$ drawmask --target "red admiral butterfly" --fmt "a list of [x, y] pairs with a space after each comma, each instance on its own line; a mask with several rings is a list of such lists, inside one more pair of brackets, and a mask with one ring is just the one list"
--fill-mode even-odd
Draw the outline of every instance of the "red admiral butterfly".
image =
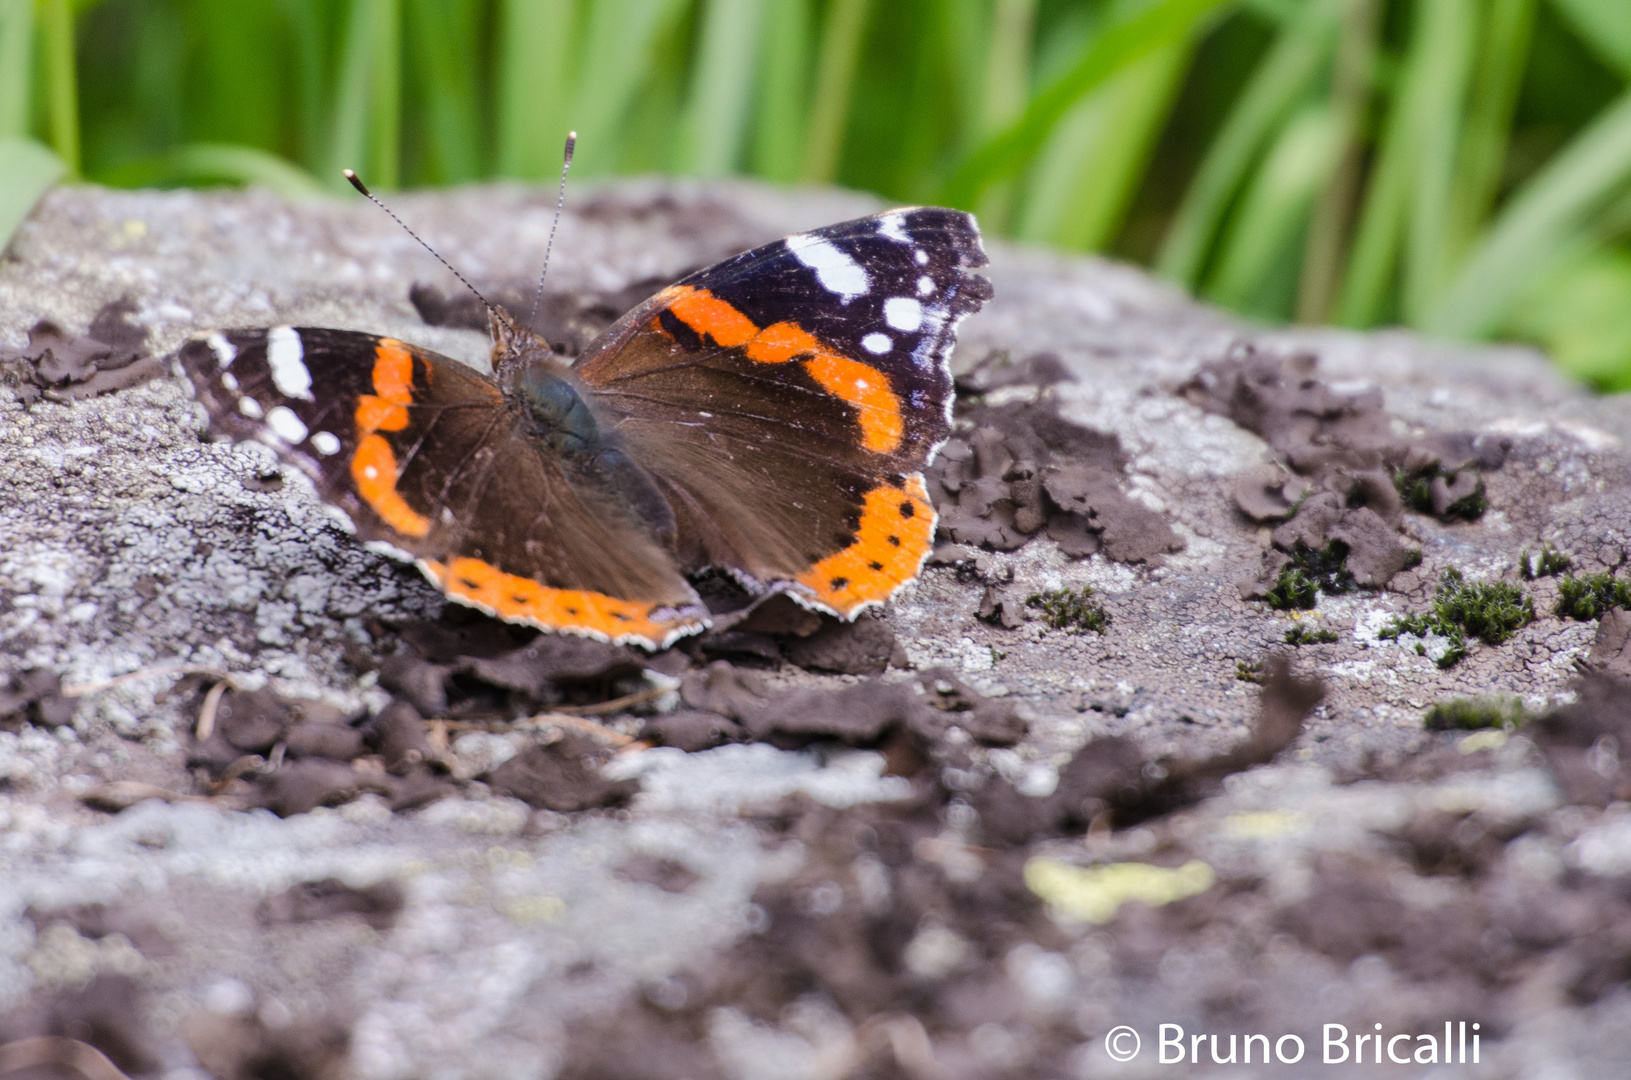
[[921, 473], [949, 433], [952, 384], [947, 362], [958, 323], [993, 295], [988, 280], [970, 271], [986, 262], [973, 216], [946, 208], [913, 208], [839, 224], [771, 243], [684, 278], [627, 313], [569, 367], [504, 313], [492, 315], [494, 377], [401, 341], [356, 332], [284, 326], [204, 334], [176, 354], [207, 414], [211, 437], [261, 441], [311, 478], [321, 498], [344, 513], [361, 538], [419, 566], [450, 598], [513, 622], [660, 649], [709, 625], [709, 616], [687, 576], [711, 568], [727, 571], [751, 592], [783, 591], [804, 606], [850, 619], [916, 577], [932, 545], [937, 520]]

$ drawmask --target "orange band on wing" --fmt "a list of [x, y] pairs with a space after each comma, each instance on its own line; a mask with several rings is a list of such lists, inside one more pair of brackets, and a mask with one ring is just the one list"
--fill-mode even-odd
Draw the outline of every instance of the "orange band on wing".
[[759, 332], [746, 348], [748, 358], [761, 363], [783, 363], [825, 351], [817, 340], [796, 323], [783, 321], [772, 325]]
[[397, 490], [397, 464], [394, 452], [382, 435], [369, 433], [360, 438], [358, 447], [351, 461], [351, 471], [358, 493], [387, 526], [406, 536], [423, 537], [429, 532], [430, 521], [410, 508]]
[[865, 493], [857, 535], [849, 546], [821, 561], [796, 580], [813, 591], [814, 598], [846, 617], [865, 604], [884, 600], [901, 585], [916, 576], [933, 540], [935, 517], [921, 474], [912, 474], [899, 488], [885, 483]]
[[883, 372], [867, 364], [830, 353], [823, 353], [806, 361], [803, 366], [827, 391], [844, 400], [856, 409], [866, 449], [880, 453], [888, 453], [897, 449], [902, 441], [903, 423], [900, 398], [895, 394]]
[[402, 343], [393, 339], [379, 339], [372, 376], [375, 395], [360, 395], [355, 415], [360, 436], [377, 431], [400, 431], [408, 425], [409, 419], [406, 406], [412, 403], [413, 357]]
[[525, 621], [547, 629], [585, 632], [617, 642], [637, 638], [659, 647], [676, 634], [702, 628], [699, 619], [679, 618], [666, 622], [652, 618], [653, 604], [618, 599], [594, 591], [555, 589], [528, 578], [509, 574], [482, 560], [459, 556], [446, 565], [428, 561], [424, 564], [439, 585], [451, 597], [493, 615], [513, 621]]
[[781, 321], [761, 330], [736, 307], [703, 289], [681, 285], [665, 290], [666, 309], [700, 336], [709, 336], [722, 347], [742, 347], [748, 358], [758, 363], [777, 364], [804, 359], [806, 371], [829, 392], [855, 407], [866, 450], [888, 454], [899, 448], [904, 429], [900, 398], [894, 393], [887, 375], [871, 365], [834, 353], [795, 322]]
[[722, 347], [731, 348], [746, 345], [758, 332], [758, 327], [733, 305], [715, 296], [709, 291], [688, 286], [674, 286], [668, 291], [671, 297], [666, 308], [700, 336], [709, 336]]
[[412, 403], [413, 361], [411, 354], [402, 343], [393, 339], [379, 339], [372, 376], [375, 395], [360, 395], [354, 416], [357, 427], [358, 447], [351, 461], [351, 471], [358, 493], [387, 526], [406, 536], [423, 537], [429, 533], [430, 521], [409, 507], [397, 489], [398, 464], [392, 447], [378, 431], [402, 431], [409, 423], [408, 405]]

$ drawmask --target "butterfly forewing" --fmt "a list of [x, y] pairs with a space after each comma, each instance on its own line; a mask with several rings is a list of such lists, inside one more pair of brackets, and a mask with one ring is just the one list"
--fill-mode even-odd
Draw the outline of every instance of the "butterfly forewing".
[[883, 599], [916, 575], [933, 542], [934, 514], [923, 492], [920, 471], [949, 432], [952, 386], [948, 362], [958, 323], [991, 296], [989, 281], [971, 271], [986, 261], [972, 216], [938, 207], [895, 211], [786, 238], [691, 275], [630, 312], [584, 355], [574, 370], [591, 386], [633, 452], [675, 494], [686, 566], [723, 565], [846, 616]]
[[413, 560], [454, 599], [513, 621], [658, 646], [704, 626], [693, 592], [663, 550], [607, 494], [568, 478], [560, 463], [518, 430], [521, 421], [493, 381], [454, 361], [391, 339], [344, 331], [277, 327], [207, 334], [183, 346], [178, 359], [209, 416], [210, 433], [219, 437], [260, 441], [312, 478], [322, 499], [345, 513], [360, 537]]

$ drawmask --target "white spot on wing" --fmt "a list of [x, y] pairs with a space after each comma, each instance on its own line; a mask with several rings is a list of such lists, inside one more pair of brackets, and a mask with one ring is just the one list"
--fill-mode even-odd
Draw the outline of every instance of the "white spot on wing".
[[884, 302], [884, 319], [892, 328], [904, 332], [915, 332], [921, 326], [923, 312], [921, 304], [915, 299], [910, 297], [891, 297]]
[[838, 296], [845, 302], [867, 294], [871, 283], [864, 268], [834, 244], [823, 238], [806, 234], [788, 237], [785, 242], [789, 250], [799, 262], [815, 272], [822, 287]]
[[874, 332], [866, 335], [862, 340], [861, 344], [868, 351], [874, 354], [881, 355], [890, 351], [893, 346], [893, 341], [888, 335], [878, 332]]
[[363, 472], [365, 477], [369, 480], [377, 479], [379, 475], [378, 469], [372, 465], [365, 465]]
[[898, 243], [911, 244], [913, 239], [904, 231], [904, 215], [899, 212], [892, 212], [880, 216], [877, 220], [877, 234]]
[[239, 399], [238, 406], [240, 413], [253, 420], [261, 420], [264, 416], [264, 411], [258, 402], [253, 398], [245, 396]]
[[219, 332], [212, 332], [204, 336], [205, 341], [214, 353], [220, 368], [224, 370], [229, 367], [237, 355], [237, 350], [227, 338]]
[[223, 372], [220, 377], [221, 384], [228, 390], [236, 393], [240, 388], [238, 380], [229, 372]]
[[918, 279], [917, 289], [920, 296], [928, 296], [933, 294], [935, 290], [935, 284], [932, 278], [925, 274]]
[[292, 327], [278, 326], [268, 331], [267, 354], [273, 380], [279, 392], [288, 397], [314, 401], [311, 389], [311, 377], [303, 358], [303, 346], [298, 333]]
[[917, 249], [914, 253], [914, 258], [919, 265], [924, 265], [928, 263], [929, 257], [928, 253], [922, 249]]
[[312, 444], [317, 451], [324, 456], [331, 456], [339, 452], [341, 448], [341, 442], [333, 433], [325, 431], [319, 431], [311, 437]]
[[291, 444], [297, 444], [305, 440], [309, 429], [292, 410], [282, 405], [271, 408], [266, 418], [268, 426], [284, 441]]

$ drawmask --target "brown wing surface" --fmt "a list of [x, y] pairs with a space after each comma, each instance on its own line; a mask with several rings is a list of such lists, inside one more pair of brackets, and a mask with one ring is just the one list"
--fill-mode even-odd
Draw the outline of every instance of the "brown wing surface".
[[933, 543], [935, 516], [919, 472], [949, 433], [951, 379], [947, 362], [957, 323], [990, 296], [990, 284], [969, 269], [985, 261], [971, 216], [957, 211], [924, 208], [898, 211], [787, 238], [710, 268], [665, 290], [624, 317], [574, 367], [632, 456], [657, 477], [677, 515], [683, 567], [726, 566], [769, 587], [785, 588], [808, 604], [851, 616], [916, 576]]
[[414, 560], [451, 598], [510, 621], [656, 647], [706, 626], [693, 591], [665, 552], [612, 500], [567, 477], [534, 440], [518, 436], [519, 419], [491, 380], [456, 362], [387, 338], [342, 331], [283, 327], [206, 335], [185, 345], [177, 357], [209, 414], [213, 436], [259, 440], [311, 477], [321, 497], [348, 517], [360, 538]]

